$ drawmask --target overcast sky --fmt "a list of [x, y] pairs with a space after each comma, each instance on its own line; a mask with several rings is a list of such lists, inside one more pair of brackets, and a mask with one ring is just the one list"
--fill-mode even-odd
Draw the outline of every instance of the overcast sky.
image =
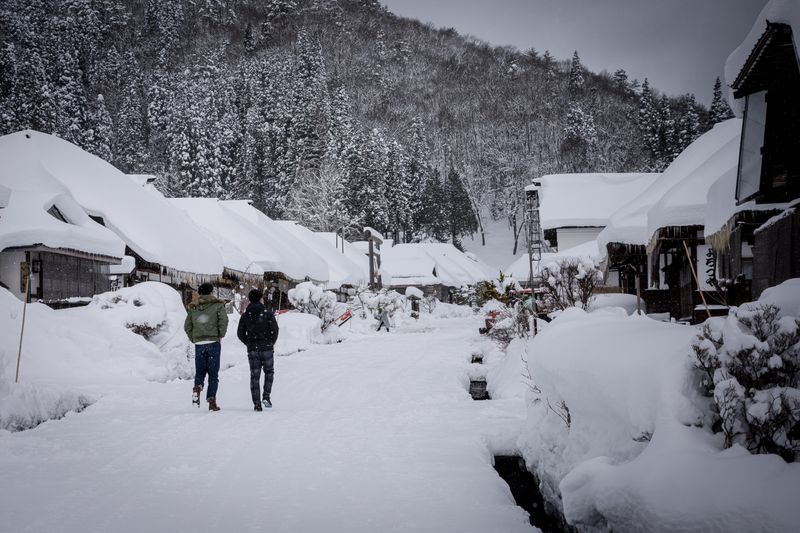
[[651, 84], [663, 92], [673, 95], [692, 92], [706, 105], [710, 102], [714, 80], [718, 76], [723, 79], [724, 62], [728, 55], [745, 37], [767, 0], [380, 0], [394, 13], [434, 24], [438, 27], [452, 27], [461, 33], [472, 35], [496, 45], [512, 45], [522, 50], [533, 47], [540, 52], [548, 50], [558, 59], [570, 58], [574, 50], [578, 51], [583, 63], [593, 71], [625, 69], [631, 78], [649, 78]]

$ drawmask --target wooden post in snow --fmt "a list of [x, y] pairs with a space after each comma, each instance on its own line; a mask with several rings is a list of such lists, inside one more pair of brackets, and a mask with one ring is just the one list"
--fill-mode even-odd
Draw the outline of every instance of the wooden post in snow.
[[27, 303], [30, 283], [30, 273], [29, 271], [26, 277], [24, 296], [23, 303], [23, 310], [21, 328], [19, 340], [18, 356], [17, 360], [15, 378], [15, 383], [19, 383], [19, 376], [21, 356], [21, 352], [22, 348], [25, 324]]
[[697, 286], [698, 291], [700, 292], [700, 296], [708, 316], [710, 318], [712, 317], [711, 313], [705, 298], [704, 293], [699, 282], [691, 255], [685, 240], [682, 241], [682, 242], [693, 277]]

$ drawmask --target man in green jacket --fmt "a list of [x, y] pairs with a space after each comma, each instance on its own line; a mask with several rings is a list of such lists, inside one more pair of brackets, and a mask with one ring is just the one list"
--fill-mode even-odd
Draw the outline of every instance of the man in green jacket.
[[226, 334], [228, 320], [223, 301], [211, 295], [213, 288], [210, 283], [203, 283], [198, 288], [199, 299], [189, 304], [184, 328], [190, 341], [195, 344], [195, 365], [196, 371], [192, 399], [193, 405], [200, 406], [200, 396], [205, 380], [208, 373], [208, 388], [206, 396], [210, 412], [220, 410], [215, 398], [218, 387], [221, 349], [220, 341]]

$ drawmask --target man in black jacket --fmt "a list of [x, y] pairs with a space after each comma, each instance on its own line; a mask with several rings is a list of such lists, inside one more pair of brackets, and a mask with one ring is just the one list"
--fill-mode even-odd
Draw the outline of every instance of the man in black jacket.
[[[253, 403], [255, 411], [262, 411], [262, 405], [267, 408], [272, 408], [272, 403], [270, 398], [274, 375], [274, 345], [278, 338], [279, 328], [274, 314], [261, 303], [262, 295], [261, 291], [254, 289], [249, 292], [248, 296], [250, 303], [240, 319], [237, 331], [237, 336], [247, 347], [251, 379], [250, 384]], [[262, 368], [265, 375], [263, 394], [260, 398], [260, 380]]]

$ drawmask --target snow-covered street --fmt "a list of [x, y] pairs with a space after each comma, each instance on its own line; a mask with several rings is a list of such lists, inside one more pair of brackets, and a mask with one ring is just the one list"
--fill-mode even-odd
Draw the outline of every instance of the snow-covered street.
[[83, 412], [18, 433], [0, 432], [0, 530], [17, 532], [266, 531], [274, 532], [355, 531], [508, 532], [532, 530], [525, 512], [515, 505], [508, 488], [492, 467], [492, 454], [514, 440], [525, 414], [521, 398], [475, 402], [468, 395], [470, 356], [481, 341], [477, 333], [479, 318], [445, 319], [380, 335], [353, 335], [341, 344], [313, 345], [309, 350], [277, 358], [273, 409], [262, 413], [252, 412], [245, 348], [229, 336], [223, 348], [223, 363], [236, 365], [221, 373], [218, 399], [223, 411], [216, 413], [191, 408], [189, 381], [162, 383], [134, 381], [103, 393], [99, 401]]

